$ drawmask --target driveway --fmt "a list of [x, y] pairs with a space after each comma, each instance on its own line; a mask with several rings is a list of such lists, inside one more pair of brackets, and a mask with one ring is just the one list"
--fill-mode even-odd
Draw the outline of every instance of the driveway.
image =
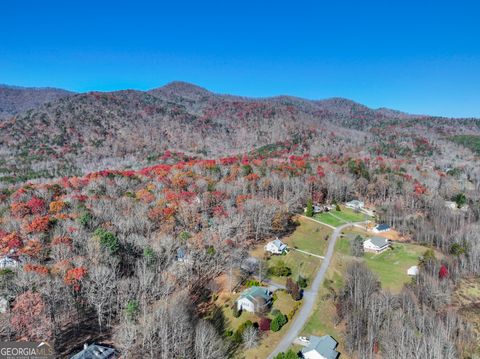
[[317, 296], [324, 279], [327, 270], [334, 252], [335, 244], [338, 237], [344, 229], [357, 223], [348, 223], [334, 229], [331, 239], [330, 239], [326, 254], [322, 263], [312, 283], [310, 290], [304, 293], [303, 304], [287, 331], [272, 353], [268, 357], [267, 359], [272, 359], [281, 352], [285, 352], [299, 335], [313, 311]]

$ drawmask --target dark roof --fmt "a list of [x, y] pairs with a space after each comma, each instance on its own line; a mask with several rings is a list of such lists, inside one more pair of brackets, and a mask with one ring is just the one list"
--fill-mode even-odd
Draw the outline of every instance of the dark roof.
[[376, 229], [381, 231], [382, 230], [386, 230], [390, 229], [390, 226], [387, 224], [383, 223], [378, 225], [377, 225]]
[[80, 352], [71, 357], [70, 359], [111, 359], [115, 358], [115, 350], [111, 348], [95, 344], [91, 344]]

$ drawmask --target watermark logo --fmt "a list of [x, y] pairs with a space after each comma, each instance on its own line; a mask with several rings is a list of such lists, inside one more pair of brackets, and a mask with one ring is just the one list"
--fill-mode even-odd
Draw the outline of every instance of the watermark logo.
[[33, 342], [19, 341], [17, 342], [0, 342], [0, 359], [53, 359], [55, 353], [53, 347], [49, 343], [45, 342]]

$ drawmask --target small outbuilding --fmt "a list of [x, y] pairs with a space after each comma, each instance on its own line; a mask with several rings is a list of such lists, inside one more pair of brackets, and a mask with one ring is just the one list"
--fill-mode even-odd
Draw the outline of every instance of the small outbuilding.
[[373, 230], [373, 232], [378, 233], [386, 232], [390, 230], [391, 228], [388, 224], [384, 223], [380, 223], [382, 224], [378, 224]]
[[418, 266], [411, 266], [407, 271], [407, 275], [411, 276], [415, 276], [418, 275], [419, 271], [419, 270]]

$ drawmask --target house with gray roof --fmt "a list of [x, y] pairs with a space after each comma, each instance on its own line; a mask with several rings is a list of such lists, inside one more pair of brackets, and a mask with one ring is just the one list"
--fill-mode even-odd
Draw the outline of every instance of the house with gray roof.
[[264, 246], [264, 250], [273, 254], [283, 254], [288, 249], [287, 245], [277, 238], [274, 240], [269, 242]]
[[272, 302], [272, 292], [268, 288], [253, 286], [243, 291], [237, 301], [237, 310], [245, 310], [254, 313], [260, 313], [264, 312], [268, 309]]
[[363, 201], [357, 200], [351, 200], [353, 201], [346, 202], [345, 205], [348, 209], [349, 208], [356, 210], [362, 210], [364, 207], [365, 206]]
[[363, 242], [363, 247], [365, 252], [380, 253], [390, 248], [390, 243], [388, 239], [387, 238], [379, 237], [371, 237], [373, 238], [369, 238]]
[[321, 337], [315, 336], [310, 336], [309, 343], [306, 347], [302, 349], [303, 358], [308, 359], [337, 359], [341, 353], [335, 350], [339, 343], [332, 336], [326, 335]]
[[106, 347], [101, 345], [93, 344], [89, 345], [84, 343], [84, 347], [82, 351], [74, 355], [69, 359], [112, 359], [117, 358], [116, 351], [112, 348]]

